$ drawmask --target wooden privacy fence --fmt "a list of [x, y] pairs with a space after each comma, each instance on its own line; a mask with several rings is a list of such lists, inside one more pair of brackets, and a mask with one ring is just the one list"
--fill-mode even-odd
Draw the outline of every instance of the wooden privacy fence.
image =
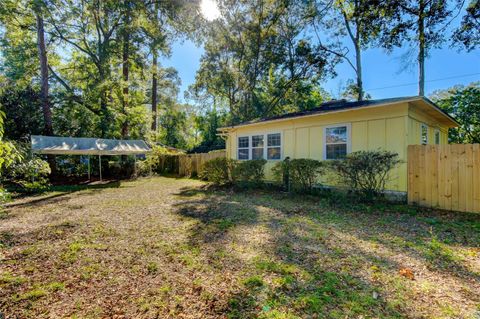
[[207, 153], [185, 154], [178, 155], [178, 175], [183, 176], [188, 176], [197, 175], [200, 171], [203, 164], [208, 161], [217, 158], [226, 156], [226, 152], [223, 150], [219, 151], [214, 151]]
[[410, 204], [415, 204], [430, 207], [435, 207], [448, 210], [471, 212], [480, 212], [480, 144], [454, 144], [450, 145], [412, 145], [408, 146], [408, 200]]

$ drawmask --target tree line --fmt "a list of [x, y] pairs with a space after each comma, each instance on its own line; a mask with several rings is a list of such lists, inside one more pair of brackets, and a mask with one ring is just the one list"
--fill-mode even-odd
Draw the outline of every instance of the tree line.
[[[0, 5], [0, 43], [2, 50], [0, 65], [0, 102], [5, 113], [5, 137], [14, 140], [24, 139], [31, 134], [117, 138], [140, 138], [194, 151], [204, 151], [223, 147], [223, 142], [216, 134], [217, 127], [294, 111], [309, 109], [332, 97], [321, 87], [325, 80], [336, 75], [336, 65], [346, 62], [356, 74], [342, 93], [345, 98], [360, 100], [371, 98], [363, 85], [362, 55], [369, 47], [383, 48], [387, 54], [399, 47], [408, 47], [415, 56], [415, 63], [418, 67], [418, 95], [425, 95], [425, 63], [434, 48], [449, 46], [456, 50], [474, 51], [480, 46], [480, 1], [474, 0], [324, 0], [218, 0], [219, 18], [208, 22], [200, 12], [200, 0], [15, 0], [4, 0]], [[173, 43], [180, 40], [191, 40], [205, 49], [194, 82], [185, 93], [185, 103], [179, 102], [181, 80], [176, 70], [160, 65], [161, 58], [171, 56]], [[452, 21], [460, 16], [461, 23], [457, 28], [452, 28]]]

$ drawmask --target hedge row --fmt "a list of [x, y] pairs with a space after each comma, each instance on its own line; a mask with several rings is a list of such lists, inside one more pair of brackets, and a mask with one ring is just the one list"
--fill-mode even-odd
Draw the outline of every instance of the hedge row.
[[[345, 159], [330, 161], [319, 161], [311, 159], [291, 159], [287, 158], [283, 161], [276, 163], [272, 170], [276, 182], [282, 185], [288, 191], [307, 193], [312, 192], [315, 186], [319, 185], [319, 180], [328, 173], [334, 173], [343, 185], [362, 196], [366, 200], [372, 200], [382, 195], [389, 178], [391, 170], [401, 163], [397, 153], [379, 150], [377, 151], [362, 151], [350, 153]], [[200, 173], [200, 178], [218, 185], [234, 184], [239, 185], [251, 185], [260, 186], [264, 181], [264, 167], [267, 160], [238, 161], [226, 158], [218, 158], [205, 163]]]

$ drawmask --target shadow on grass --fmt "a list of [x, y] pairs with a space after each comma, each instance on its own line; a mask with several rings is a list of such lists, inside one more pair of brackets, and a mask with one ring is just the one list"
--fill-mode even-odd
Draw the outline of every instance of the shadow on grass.
[[[34, 196], [30, 195], [22, 195], [15, 198], [19, 200], [26, 199], [25, 201], [21, 201], [16, 203], [6, 204], [4, 208], [26, 207], [30, 207], [35, 206], [41, 204], [43, 205], [48, 204], [54, 204], [69, 200], [71, 197], [67, 195], [69, 195], [80, 191], [87, 190], [100, 190], [108, 188], [117, 188], [121, 186], [121, 181], [110, 181], [105, 183], [101, 184], [64, 185], [52, 186], [43, 194], [38, 194]], [[54, 193], [49, 195], [48, 193]]]
[[317, 223], [333, 225], [342, 231], [347, 231], [362, 240], [380, 244], [394, 251], [401, 251], [416, 259], [424, 261], [432, 270], [443, 272], [458, 278], [480, 282], [480, 273], [472, 271], [465, 266], [455, 250], [456, 245], [476, 252], [480, 247], [480, 214], [474, 213], [451, 212], [391, 203], [363, 204], [344, 201], [331, 203], [328, 199], [300, 196], [287, 197], [283, 195], [274, 194], [269, 197], [259, 197], [255, 200], [265, 205], [269, 205], [285, 212], [304, 215], [315, 219]]
[[[465, 245], [466, 240], [473, 247], [477, 247], [480, 239], [477, 230], [480, 216], [473, 214], [456, 215], [395, 204], [367, 205], [343, 203], [332, 203], [314, 197], [296, 196], [265, 192], [258, 194], [250, 191], [231, 194], [231, 190], [215, 189], [185, 188], [177, 195], [193, 198], [177, 204], [178, 214], [199, 221], [191, 230], [191, 242], [208, 244], [223, 239], [228, 231], [238, 226], [262, 223], [269, 226], [269, 231], [272, 235], [274, 248], [266, 253], [268, 258], [254, 262], [255, 271], [242, 280], [242, 289], [232, 293], [225, 311], [232, 318], [283, 318], [310, 317], [320, 314], [327, 318], [372, 316], [386, 318], [399, 318], [410, 315], [407, 310], [413, 296], [408, 280], [397, 274], [402, 265], [389, 256], [384, 258], [373, 249], [366, 249], [358, 242], [365, 241], [372, 245], [381, 244], [391, 251], [404, 254], [431, 266], [434, 272], [444, 273], [471, 282], [480, 280], [479, 275], [470, 270], [443, 245], [456, 243]], [[258, 207], [268, 207], [280, 212], [278, 220], [265, 219]], [[376, 276], [383, 276], [383, 282], [388, 282], [391, 287], [384, 287], [381, 281], [377, 281]], [[395, 289], [395, 295], [385, 299], [388, 289]], [[341, 233], [341, 237], [335, 238], [335, 232]], [[198, 195], [202, 195], [201, 199], [192, 199]]]
[[184, 217], [192, 218], [198, 221], [192, 228], [190, 232], [190, 243], [196, 247], [200, 243], [209, 243], [213, 241], [220, 241], [227, 233], [232, 228], [244, 225], [252, 225], [257, 223], [258, 212], [252, 207], [245, 206], [242, 202], [230, 201], [226, 198], [222, 196], [216, 198], [215, 191], [222, 191], [217, 188], [205, 187], [203, 188], [184, 188], [176, 195], [182, 197], [193, 197], [201, 194], [207, 196], [199, 199], [191, 199], [179, 202], [173, 206], [176, 208], [176, 213]]
[[[243, 279], [242, 282], [244, 289], [233, 293], [229, 298], [228, 307], [222, 310], [228, 314], [229, 318], [255, 318], [264, 316], [264, 318], [288, 318], [289, 312], [311, 316], [317, 314], [337, 311], [337, 315], [347, 314], [354, 315], [376, 315], [393, 318], [400, 317], [397, 311], [379, 296], [378, 289], [359, 279], [349, 272], [336, 272], [321, 265], [321, 260], [312, 258], [311, 251], [293, 246], [302, 241], [282, 220], [258, 220], [261, 213], [258, 209], [257, 195], [248, 192], [239, 198], [230, 198], [219, 189], [216, 193], [209, 189], [200, 189], [184, 189], [178, 195], [185, 196], [205, 195], [200, 199], [188, 200], [177, 204], [177, 213], [185, 217], [192, 218], [198, 221], [190, 230], [190, 241], [193, 245], [219, 243], [229, 231], [238, 226], [253, 226], [261, 222], [271, 226], [270, 232], [274, 235], [274, 250], [269, 252], [270, 260], [257, 260], [254, 264], [255, 274]], [[379, 257], [373, 256], [365, 256], [378, 262]], [[324, 247], [327, 252], [332, 247]], [[268, 276], [269, 282], [265, 281]]]
[[[76, 229], [78, 228], [78, 225], [70, 222], [63, 222], [58, 224], [53, 225], [49, 225], [43, 226], [27, 232], [21, 233], [8, 231], [4, 231], [0, 232], [0, 246], [9, 247], [20, 245], [33, 245], [39, 242], [48, 241], [56, 241], [65, 238]], [[27, 255], [23, 252], [18, 252], [19, 256], [27, 257]]]

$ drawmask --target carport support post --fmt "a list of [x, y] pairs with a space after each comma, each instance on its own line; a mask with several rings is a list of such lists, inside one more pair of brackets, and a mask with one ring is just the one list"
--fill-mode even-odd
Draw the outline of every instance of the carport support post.
[[136, 162], [136, 153], [134, 156], [134, 173], [135, 179], [137, 177], [137, 173]]
[[88, 180], [90, 181], [91, 178], [90, 173], [91, 168], [90, 167], [90, 155], [87, 155], [88, 163]]
[[101, 159], [101, 155], [99, 155], [99, 169], [100, 181], [102, 181], [102, 170]]

